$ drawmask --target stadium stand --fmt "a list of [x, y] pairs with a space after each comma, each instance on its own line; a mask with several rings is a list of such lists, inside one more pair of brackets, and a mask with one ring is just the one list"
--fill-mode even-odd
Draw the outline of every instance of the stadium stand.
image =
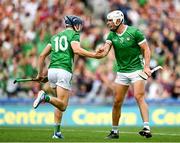
[[[13, 84], [13, 80], [18, 77], [21, 78], [36, 77], [37, 71], [36, 67], [38, 55], [49, 41], [51, 36], [64, 28], [63, 16], [70, 14], [80, 15], [85, 20], [84, 27], [84, 31], [81, 36], [82, 42], [82, 47], [89, 50], [93, 50], [100, 46], [107, 36], [108, 30], [105, 23], [105, 15], [111, 10], [118, 9], [123, 11], [125, 15], [126, 23], [132, 25], [139, 27], [145, 34], [152, 52], [151, 64], [151, 68], [159, 65], [163, 66], [164, 70], [155, 73], [152, 77], [148, 79], [146, 84], [147, 100], [151, 103], [175, 103], [179, 104], [180, 94], [180, 9], [180, 1], [178, 0], [169, 1], [153, 0], [140, 0], [136, 1], [124, 0], [100, 0], [67, 0], [37, 0], [1, 0], [0, 3], [0, 84], [0, 104], [19, 102], [30, 103], [39, 90], [42, 84], [29, 82], [21, 84]], [[71, 103], [76, 104], [110, 104], [112, 101], [113, 93], [109, 85], [113, 82], [114, 76], [114, 71], [116, 71], [116, 64], [113, 56], [113, 50], [106, 58], [99, 60], [80, 57], [76, 60], [74, 72], [73, 85], [73, 92], [71, 100]], [[128, 92], [126, 99], [126, 104], [134, 103], [133, 98], [132, 100], [133, 92], [131, 88]], [[46, 65], [48, 66], [48, 61], [46, 61]]]

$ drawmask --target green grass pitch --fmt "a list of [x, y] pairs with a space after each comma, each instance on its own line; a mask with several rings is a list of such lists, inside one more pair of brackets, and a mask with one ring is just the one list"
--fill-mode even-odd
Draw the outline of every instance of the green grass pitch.
[[0, 127], [0, 142], [180, 142], [180, 127], [153, 127], [151, 128], [153, 136], [152, 138], [145, 138], [138, 135], [138, 131], [142, 128], [138, 127], [120, 127], [120, 137], [121, 138], [112, 140], [106, 139], [105, 138], [109, 132], [110, 128], [112, 127], [79, 127], [69, 127], [63, 126], [61, 129], [63, 134], [65, 138], [60, 140], [61, 139], [52, 139], [53, 127]]

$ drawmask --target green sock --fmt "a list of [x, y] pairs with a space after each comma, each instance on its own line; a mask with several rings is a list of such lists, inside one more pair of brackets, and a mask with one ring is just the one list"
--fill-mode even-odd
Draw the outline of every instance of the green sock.
[[45, 102], [49, 102], [50, 100], [50, 95], [49, 97], [46, 93], [44, 96]]
[[62, 125], [58, 124], [55, 124], [54, 127], [54, 133], [60, 132], [60, 126]]

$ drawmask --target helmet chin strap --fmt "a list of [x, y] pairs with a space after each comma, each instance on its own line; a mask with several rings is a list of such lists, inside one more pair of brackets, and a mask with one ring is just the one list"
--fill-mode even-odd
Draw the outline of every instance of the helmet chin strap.
[[76, 27], [75, 29], [75, 26], [71, 20], [68, 16], [66, 16], [69, 20], [72, 26], [73, 30], [76, 30], [74, 31], [78, 32], [77, 29]]
[[116, 32], [119, 27], [123, 22], [123, 20], [121, 20], [120, 24], [115, 27], [117, 28], [114, 29], [112, 29], [109, 31]]
[[77, 32], [78, 31], [76, 26], [74, 25], [73, 24], [73, 29]]
[[78, 27], [75, 25], [73, 27], [76, 32], [80, 32], [81, 30], [80, 24]]

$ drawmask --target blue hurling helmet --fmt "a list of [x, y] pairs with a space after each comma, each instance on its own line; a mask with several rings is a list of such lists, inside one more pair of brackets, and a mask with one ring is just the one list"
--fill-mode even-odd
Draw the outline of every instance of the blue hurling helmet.
[[74, 26], [77, 25], [82, 25], [83, 24], [83, 20], [79, 17], [74, 15], [68, 15], [70, 16], [65, 16], [64, 18], [66, 26], [72, 26], [75, 30]]

